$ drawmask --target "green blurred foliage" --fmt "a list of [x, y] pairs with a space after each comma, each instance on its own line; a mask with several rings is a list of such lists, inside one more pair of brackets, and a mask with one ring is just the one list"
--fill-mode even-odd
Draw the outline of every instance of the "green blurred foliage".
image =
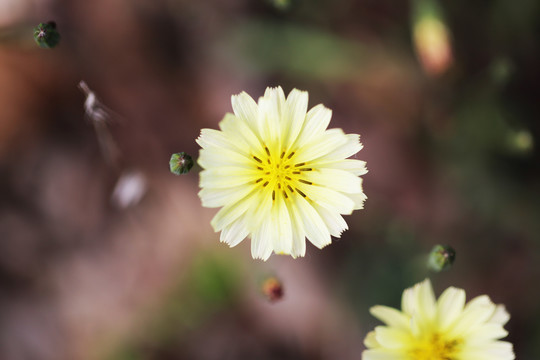
[[[226, 52], [232, 54], [229, 60], [235, 67], [239, 64], [244, 67], [242, 71], [252, 71], [265, 74], [278, 74], [283, 77], [302, 80], [311, 83], [315, 81], [328, 82], [347, 82], [353, 80], [358, 80], [369, 74], [373, 67], [386, 63], [390, 65], [395, 61], [403, 61], [403, 65], [407, 66], [408, 62], [397, 49], [389, 50], [372, 44], [366, 45], [359, 41], [345, 38], [312, 26], [301, 26], [292, 22], [284, 22], [264, 20], [248, 20], [234, 26], [220, 47]], [[387, 53], [393, 51], [392, 55]]]
[[187, 271], [183, 271], [179, 276], [177, 285], [173, 286], [163, 302], [156, 307], [154, 312], [150, 312], [142, 321], [141, 331], [134, 332], [137, 336], [116, 349], [107, 359], [111, 360], [133, 360], [146, 359], [158, 350], [176, 346], [183, 341], [183, 336], [199, 328], [221, 311], [230, 311], [237, 305], [242, 287], [243, 271], [233, 258], [221, 255], [206, 253], [201, 253], [193, 261]]
[[236, 46], [242, 58], [257, 66], [258, 71], [269, 72], [278, 72], [287, 75], [309, 79], [332, 80], [345, 80], [362, 67], [363, 57], [366, 51], [360, 44], [345, 40], [314, 28], [307, 28], [289, 23], [257, 22], [242, 23], [232, 34], [232, 45]]

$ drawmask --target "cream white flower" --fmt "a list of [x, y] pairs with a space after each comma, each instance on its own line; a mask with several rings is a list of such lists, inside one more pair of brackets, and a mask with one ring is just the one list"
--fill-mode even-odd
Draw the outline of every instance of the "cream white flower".
[[215, 232], [221, 231], [220, 240], [234, 247], [246, 237], [251, 237], [251, 251], [254, 258], [266, 259], [273, 253], [304, 256], [306, 248], [305, 237], [320, 249], [331, 242], [331, 236], [339, 237], [348, 227], [341, 215], [350, 214], [356, 209], [361, 209], [366, 198], [362, 190], [362, 180], [359, 176], [367, 172], [364, 161], [347, 158], [357, 153], [362, 147], [357, 134], [346, 134], [340, 129], [327, 129], [332, 112], [321, 104], [307, 111], [308, 93], [294, 89], [286, 99], [282, 88], [268, 88], [257, 104], [246, 92], [231, 97], [234, 114], [227, 114], [219, 124], [220, 130], [203, 129], [196, 142], [202, 147], [198, 161], [203, 170], [200, 175], [200, 197], [204, 207], [221, 208], [211, 222]]
[[512, 343], [498, 340], [508, 335], [503, 327], [510, 318], [503, 305], [494, 305], [487, 295], [478, 296], [465, 305], [465, 290], [452, 287], [445, 290], [438, 300], [436, 301], [430, 281], [426, 280], [403, 292], [401, 311], [385, 306], [375, 306], [370, 309], [371, 313], [387, 325], [378, 327], [367, 335], [364, 343], [368, 349], [362, 353], [362, 360], [515, 360]]

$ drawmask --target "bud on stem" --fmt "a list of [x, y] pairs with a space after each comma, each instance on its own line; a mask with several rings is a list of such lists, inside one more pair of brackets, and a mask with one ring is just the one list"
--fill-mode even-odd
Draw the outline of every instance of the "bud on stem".
[[55, 22], [52, 21], [47, 23], [41, 23], [34, 28], [34, 39], [37, 44], [42, 48], [53, 48], [59, 43], [60, 39], [60, 35], [57, 30]]
[[428, 263], [428, 267], [432, 270], [438, 272], [448, 269], [451, 267], [455, 259], [456, 254], [454, 249], [447, 245], [435, 245], [431, 252], [429, 256]]
[[184, 152], [179, 152], [181, 153], [176, 153], [172, 154], [170, 160], [170, 164], [169, 162], [171, 172], [176, 175], [180, 175], [188, 173], [192, 167], [194, 163], [192, 157]]

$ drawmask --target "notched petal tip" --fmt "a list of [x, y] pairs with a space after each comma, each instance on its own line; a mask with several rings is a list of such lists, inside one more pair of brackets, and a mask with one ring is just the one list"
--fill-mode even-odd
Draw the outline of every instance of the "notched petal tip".
[[265, 255], [267, 254], [254, 254], [252, 251], [252, 258], [255, 260], [261, 260], [265, 262], [268, 260], [271, 254], [272, 253]]
[[238, 101], [240, 101], [244, 99], [249, 99], [253, 100], [253, 98], [245, 91], [241, 91], [240, 93], [232, 95], [231, 98], [231, 102]]
[[206, 129], [204, 127], [202, 130], [201, 128], [199, 135], [195, 140], [198, 145], [202, 148], [203, 148], [202, 141], [203, 136], [204, 136], [203, 134]]
[[295, 101], [299, 101], [299, 100], [306, 103], [307, 104], [309, 97], [309, 93], [306, 91], [301, 90], [294, 88], [289, 92], [287, 96], [287, 100], [290, 102], [294, 100]]
[[497, 305], [493, 315], [490, 320], [490, 322], [499, 324], [504, 325], [509, 321], [510, 317], [510, 315], [503, 304], [498, 304], [500, 305]]

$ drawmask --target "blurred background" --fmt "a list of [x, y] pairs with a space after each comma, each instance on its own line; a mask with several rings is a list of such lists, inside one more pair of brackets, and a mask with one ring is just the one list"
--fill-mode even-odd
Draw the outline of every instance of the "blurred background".
[[[0, 0], [0, 360], [292, 359], [361, 359], [364, 336], [379, 322], [367, 312], [375, 303], [399, 307], [402, 290], [430, 276], [438, 296], [448, 285], [465, 288], [468, 298], [487, 293], [496, 303], [505, 303], [512, 317], [506, 327], [519, 359], [540, 359], [540, 237], [539, 66], [540, 2], [533, 0], [454, 1], [326, 0]], [[364, 177], [365, 209], [345, 218], [351, 228], [322, 251], [309, 245], [305, 259], [273, 256], [266, 262], [252, 260], [248, 240], [230, 250], [208, 224], [216, 209], [203, 209], [198, 198], [198, 168], [183, 176], [173, 176], [167, 167], [171, 153], [185, 151], [197, 158], [196, 138], [203, 127], [215, 128], [225, 113], [231, 111], [230, 96], [244, 90], [257, 99], [267, 86], [309, 90], [311, 107], [321, 102], [334, 111], [331, 125], [360, 135], [365, 147], [356, 157], [368, 162], [369, 173]], [[452, 269], [437, 274], [426, 269], [426, 256], [435, 244], [449, 244], [458, 252]], [[53, 19], [62, 38], [54, 49], [41, 49], [33, 40], [33, 27]], [[93, 111], [84, 111], [85, 93], [77, 87], [82, 79], [99, 98], [109, 117], [96, 123]], [[262, 280], [274, 275], [283, 285], [283, 297], [272, 301], [261, 294]]]

